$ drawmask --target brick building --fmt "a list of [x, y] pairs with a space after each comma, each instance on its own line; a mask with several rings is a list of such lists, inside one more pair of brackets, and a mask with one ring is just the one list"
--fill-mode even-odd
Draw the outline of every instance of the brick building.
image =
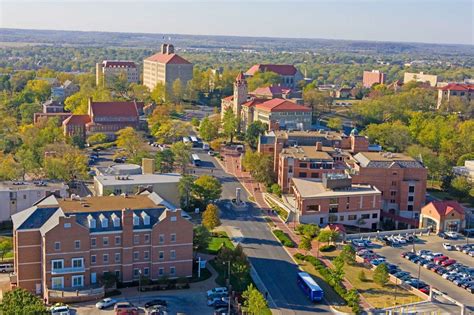
[[385, 74], [381, 72], [378, 70], [373, 70], [371, 71], [364, 71], [363, 74], [363, 87], [367, 88], [371, 88], [374, 84], [385, 84]]
[[344, 174], [324, 173], [320, 179], [293, 178], [291, 182], [291, 189], [294, 194], [296, 208], [298, 211], [298, 221], [301, 223], [314, 223], [322, 226], [335, 223], [354, 226], [376, 229], [380, 218], [380, 202], [381, 192], [376, 188], [370, 185], [353, 185], [350, 176]]
[[273, 72], [279, 75], [281, 79], [280, 84], [283, 87], [289, 88], [293, 89], [298, 87], [298, 82], [304, 79], [300, 71], [293, 65], [266, 64], [256, 64], [246, 71], [245, 74], [246, 77], [252, 77], [255, 73], [260, 72], [269, 72], [267, 71]]
[[96, 63], [96, 85], [102, 84], [106, 86], [110, 84], [114, 77], [124, 75], [128, 83], [139, 83], [139, 70], [137, 66], [134, 61], [114, 60], [105, 60], [101, 63]]
[[178, 55], [174, 51], [174, 46], [170, 44], [162, 44], [160, 52], [149, 57], [144, 60], [143, 84], [152, 91], [159, 82], [165, 86], [171, 87], [178, 78], [181, 82], [184, 89], [189, 81], [193, 79], [193, 64]]
[[419, 222], [420, 228], [431, 227], [434, 233], [451, 231], [458, 232], [462, 231], [466, 226], [466, 219], [465, 210], [462, 205], [456, 201], [452, 200], [450, 201], [433, 201], [423, 207], [421, 211]]
[[453, 99], [458, 99], [461, 101], [472, 104], [474, 100], [474, 84], [451, 83], [447, 85], [438, 89], [437, 108], [440, 108], [442, 104], [446, 104], [448, 110], [450, 103]]
[[51, 196], [40, 201], [33, 207], [13, 215], [14, 273], [11, 278], [12, 284], [41, 295], [50, 302], [74, 302], [100, 298], [104, 293], [100, 280], [103, 274], [114, 274], [121, 283], [130, 283], [138, 280], [140, 273], [145, 277], [155, 280], [165, 276], [171, 278], [192, 276], [192, 252], [193, 234], [192, 223], [181, 216], [181, 210], [169, 210], [158, 202], [162, 199], [155, 193], [130, 196], [115, 196], [61, 199], [57, 199]]

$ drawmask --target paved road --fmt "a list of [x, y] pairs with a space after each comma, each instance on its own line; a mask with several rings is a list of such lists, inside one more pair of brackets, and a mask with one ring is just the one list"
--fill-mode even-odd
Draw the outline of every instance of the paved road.
[[234, 237], [244, 237], [241, 243], [252, 264], [268, 291], [273, 301], [282, 314], [312, 314], [316, 312], [321, 313], [331, 313], [330, 307], [325, 304], [314, 305], [303, 294], [296, 284], [296, 275], [298, 268], [284, 249], [274, 237], [265, 221], [260, 215], [260, 210], [255, 205], [243, 210], [233, 210], [230, 206], [230, 200], [235, 197], [235, 192], [237, 187], [241, 188], [243, 200], [247, 201], [247, 193], [234, 176], [225, 173], [215, 159], [200, 151], [199, 155], [204, 166], [196, 170], [196, 174], [203, 173], [209, 173], [213, 169], [212, 174], [221, 180], [223, 187], [222, 199], [219, 205], [222, 211], [221, 221]]

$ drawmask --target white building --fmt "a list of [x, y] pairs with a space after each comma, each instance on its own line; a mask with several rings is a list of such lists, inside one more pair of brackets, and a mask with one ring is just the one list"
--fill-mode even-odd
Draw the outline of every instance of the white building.
[[453, 172], [455, 175], [462, 176], [466, 177], [468, 180], [474, 183], [474, 160], [466, 160], [464, 166], [457, 166], [453, 167]]
[[4, 182], [0, 182], [0, 222], [9, 221], [12, 215], [33, 206], [39, 200], [49, 195], [54, 194], [59, 197], [68, 197], [68, 187], [65, 183], [41, 182], [14, 182], [6, 181]]

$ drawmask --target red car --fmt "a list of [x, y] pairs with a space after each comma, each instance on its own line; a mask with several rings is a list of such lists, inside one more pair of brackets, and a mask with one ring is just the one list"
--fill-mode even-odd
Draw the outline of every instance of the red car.
[[429, 295], [430, 289], [428, 285], [427, 287], [423, 287], [419, 289], [419, 291], [425, 294]]
[[433, 259], [434, 263], [438, 264], [439, 266], [441, 263], [442, 262], [449, 259], [447, 256], [440, 256], [438, 257], [437, 257]]
[[441, 262], [441, 265], [445, 267], [449, 266], [457, 262], [455, 261], [457, 260], [451, 259], [447, 259], [449, 260], [445, 260]]

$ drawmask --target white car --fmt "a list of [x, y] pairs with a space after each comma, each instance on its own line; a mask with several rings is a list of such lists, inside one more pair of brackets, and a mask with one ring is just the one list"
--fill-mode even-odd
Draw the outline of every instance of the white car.
[[55, 306], [50, 309], [52, 315], [71, 315], [69, 307], [66, 305], [62, 306]]
[[458, 238], [458, 233], [456, 232], [445, 232], [445, 236], [446, 234], [449, 238], [456, 239]]
[[214, 294], [228, 294], [228, 291], [226, 287], [218, 287], [207, 291], [207, 295], [208, 297]]
[[110, 298], [106, 298], [96, 303], [96, 308], [99, 309], [104, 309], [112, 306], [116, 304], [118, 302], [114, 299]]
[[449, 243], [443, 243], [443, 247], [447, 250], [453, 250], [453, 246]]

